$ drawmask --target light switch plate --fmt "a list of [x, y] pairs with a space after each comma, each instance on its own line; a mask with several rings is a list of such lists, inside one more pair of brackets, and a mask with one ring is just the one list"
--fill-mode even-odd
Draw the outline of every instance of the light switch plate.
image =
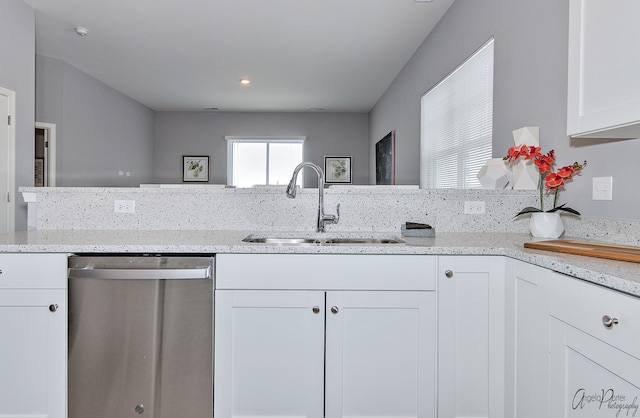
[[592, 200], [612, 200], [612, 176], [606, 177], [594, 177], [592, 180]]

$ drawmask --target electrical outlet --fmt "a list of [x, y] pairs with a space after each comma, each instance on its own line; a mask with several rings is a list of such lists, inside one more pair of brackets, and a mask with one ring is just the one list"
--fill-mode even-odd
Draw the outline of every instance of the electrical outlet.
[[594, 177], [592, 180], [592, 200], [612, 200], [612, 177], [611, 176], [607, 177]]
[[114, 213], [135, 213], [135, 201], [133, 200], [115, 200], [114, 205]]
[[464, 208], [464, 214], [480, 215], [485, 214], [485, 202], [483, 201], [465, 201]]

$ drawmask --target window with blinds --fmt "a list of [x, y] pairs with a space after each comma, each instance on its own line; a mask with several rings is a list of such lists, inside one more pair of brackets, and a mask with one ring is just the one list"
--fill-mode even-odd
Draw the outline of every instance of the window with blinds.
[[464, 189], [481, 187], [476, 175], [485, 162], [492, 157], [493, 78], [494, 42], [493, 38], [423, 96], [421, 100], [421, 133], [420, 182], [421, 188], [459, 188]]

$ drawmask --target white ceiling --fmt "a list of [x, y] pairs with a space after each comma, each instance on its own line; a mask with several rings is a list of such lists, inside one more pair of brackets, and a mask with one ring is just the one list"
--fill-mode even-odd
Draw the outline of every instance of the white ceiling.
[[[332, 112], [366, 112], [371, 109], [454, 0], [434, 0], [428, 3], [409, 0], [23, 0], [36, 9], [36, 50], [38, 54], [60, 59], [157, 111], [198, 110], [215, 107], [223, 111], [306, 111], [313, 107]], [[74, 33], [75, 26], [85, 26], [91, 32], [83, 38]], [[245, 77], [252, 79], [250, 86], [240, 86], [239, 79]]]

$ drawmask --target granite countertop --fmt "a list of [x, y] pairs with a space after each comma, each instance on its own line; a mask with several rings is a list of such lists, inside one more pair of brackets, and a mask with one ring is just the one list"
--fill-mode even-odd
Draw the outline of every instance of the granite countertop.
[[[19, 232], [0, 236], [0, 253], [144, 253], [161, 254], [191, 253], [206, 254], [212, 253], [325, 254], [394, 254], [439, 255], [501, 255], [527, 262], [629, 294], [640, 297], [640, 264], [528, 249], [523, 248], [523, 243], [534, 240], [529, 234], [505, 233], [438, 233], [436, 238], [405, 238], [407, 244], [353, 245], [344, 244], [332, 245], [282, 245], [245, 243], [241, 240], [252, 233], [285, 237], [313, 237], [318, 235], [310, 232], [220, 231], [172, 231], [76, 230], [41, 230], [39, 231]], [[383, 233], [327, 233], [322, 236], [358, 237], [363, 235], [378, 237], [400, 236], [398, 231]]]

